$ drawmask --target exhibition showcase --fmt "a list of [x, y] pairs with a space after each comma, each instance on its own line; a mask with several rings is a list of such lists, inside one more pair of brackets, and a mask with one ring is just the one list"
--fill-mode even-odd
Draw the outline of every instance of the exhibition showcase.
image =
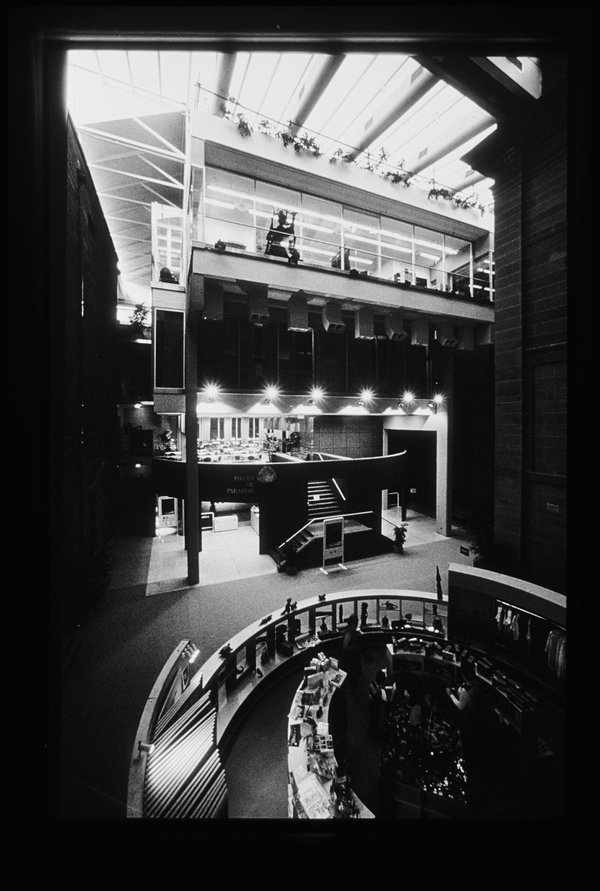
[[[233, 637], [200, 666], [194, 642], [183, 641], [173, 653], [151, 693], [139, 725], [129, 773], [128, 815], [131, 819], [157, 816], [155, 800], [163, 801], [163, 815], [226, 817], [227, 759], [239, 731], [261, 695], [277, 695], [277, 682], [292, 672], [300, 672], [300, 683], [288, 708], [287, 742], [288, 750], [288, 818], [293, 819], [356, 819], [392, 817], [464, 819], [479, 813], [481, 789], [487, 771], [495, 769], [489, 754], [510, 762], [512, 775], [531, 783], [554, 754], [542, 735], [542, 710], [559, 722], [564, 718], [566, 662], [566, 604], [564, 596], [503, 575], [458, 564], [449, 565], [449, 595], [391, 589], [348, 591], [320, 595], [299, 604], [288, 600], [282, 611], [264, 616]], [[385, 654], [379, 774], [379, 813], [374, 813], [352, 791], [352, 777], [346, 772], [345, 729], [352, 716], [345, 690], [354, 682], [350, 665], [345, 671], [342, 641], [352, 615], [359, 621], [361, 648], [380, 648]], [[509, 644], [498, 630], [496, 615], [504, 609], [523, 621], [523, 641], [516, 633]], [[476, 690], [481, 704], [464, 711], [464, 700]], [[551, 790], [551, 813], [560, 806], [560, 791]], [[190, 742], [204, 732], [204, 747]], [[190, 745], [174, 745], [184, 733]]]

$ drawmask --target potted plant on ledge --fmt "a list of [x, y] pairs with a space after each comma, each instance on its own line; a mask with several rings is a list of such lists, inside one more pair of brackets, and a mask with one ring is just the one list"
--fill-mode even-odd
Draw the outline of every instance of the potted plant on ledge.
[[403, 549], [406, 538], [407, 532], [408, 524], [402, 524], [394, 527], [394, 536], [395, 540], [394, 547], [394, 551], [397, 553], [403, 553]]
[[149, 310], [143, 303], [135, 304], [134, 311], [130, 317], [131, 333], [132, 339], [151, 339], [151, 328], [146, 322]]

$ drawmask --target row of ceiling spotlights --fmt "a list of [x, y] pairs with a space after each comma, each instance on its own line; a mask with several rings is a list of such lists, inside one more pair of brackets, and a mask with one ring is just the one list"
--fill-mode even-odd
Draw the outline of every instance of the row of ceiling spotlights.
[[[220, 387], [216, 384], [209, 383], [204, 386], [202, 392], [205, 398], [209, 401], [217, 399], [221, 392]], [[264, 399], [267, 403], [275, 401], [280, 394], [279, 388], [274, 385], [268, 385], [264, 388], [263, 395]], [[359, 394], [360, 400], [359, 404], [367, 404], [373, 401], [375, 397], [374, 391], [368, 388], [363, 388]], [[310, 392], [310, 400], [315, 404], [326, 397], [325, 391], [318, 387], [313, 387]], [[409, 405], [415, 402], [417, 397], [410, 391], [405, 391], [402, 395], [400, 402], [403, 404]], [[442, 394], [435, 394], [431, 401], [437, 406], [442, 404], [444, 398]]]

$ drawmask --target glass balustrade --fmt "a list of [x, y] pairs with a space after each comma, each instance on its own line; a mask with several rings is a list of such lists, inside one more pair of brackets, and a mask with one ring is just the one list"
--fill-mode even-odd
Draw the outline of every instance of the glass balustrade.
[[220, 245], [227, 251], [263, 256], [275, 262], [298, 262], [307, 267], [341, 271], [407, 286], [438, 291], [470, 299], [493, 300], [493, 254], [489, 250], [474, 259], [472, 242], [385, 216], [362, 212], [338, 203], [229, 172], [207, 167], [192, 169], [190, 208], [193, 238], [210, 246]]

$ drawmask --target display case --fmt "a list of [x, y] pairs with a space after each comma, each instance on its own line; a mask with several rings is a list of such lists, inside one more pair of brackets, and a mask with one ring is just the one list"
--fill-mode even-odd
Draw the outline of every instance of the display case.
[[323, 652], [318, 652], [306, 667], [302, 682], [295, 694], [288, 720], [288, 816], [293, 819], [334, 819], [371, 818], [375, 816], [352, 791], [348, 777], [340, 772], [334, 751], [334, 742], [329, 721], [331, 700], [346, 678], [346, 673], [340, 669], [336, 658], [327, 658]]

